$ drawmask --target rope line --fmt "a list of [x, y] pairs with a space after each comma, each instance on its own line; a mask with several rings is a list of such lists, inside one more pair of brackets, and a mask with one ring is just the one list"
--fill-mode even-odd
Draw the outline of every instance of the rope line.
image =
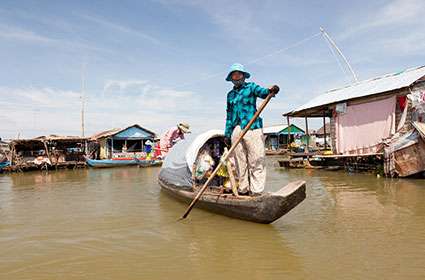
[[[296, 42], [286, 47], [276, 50], [264, 55], [249, 61], [244, 65], [251, 65], [256, 63], [260, 61], [278, 54], [282, 53], [299, 46], [322, 34], [319, 32], [314, 34]], [[224, 75], [227, 73], [227, 69], [226, 71], [220, 71], [197, 80], [193, 82], [185, 83], [172, 88], [174, 89], [185, 87], [197, 84], [204, 81], [220, 76]]]

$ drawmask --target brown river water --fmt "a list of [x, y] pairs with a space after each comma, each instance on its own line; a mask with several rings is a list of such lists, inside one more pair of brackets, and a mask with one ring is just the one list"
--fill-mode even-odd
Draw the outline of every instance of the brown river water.
[[271, 225], [263, 225], [237, 220], [195, 209], [186, 221], [175, 221], [185, 211], [185, 205], [161, 192], [157, 180], [158, 168], [140, 169], [136, 167], [109, 169], [57, 171], [46, 174], [35, 172], [22, 174], [0, 175], [0, 279], [175, 279], [425, 279], [425, 180], [395, 180], [380, 178], [374, 176], [315, 170], [283, 170], [275, 167], [276, 158], [269, 158], [267, 190], [276, 190], [292, 180], [303, 179], [307, 181], [307, 199], [295, 209]]

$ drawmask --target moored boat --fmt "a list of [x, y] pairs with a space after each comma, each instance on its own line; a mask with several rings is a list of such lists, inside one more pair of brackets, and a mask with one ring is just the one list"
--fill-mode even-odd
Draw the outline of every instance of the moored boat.
[[1, 173], [3, 169], [9, 166], [10, 166], [10, 162], [8, 161], [3, 161], [5, 162], [0, 162], [0, 171]]
[[[204, 193], [201, 197], [196, 206], [216, 213], [235, 218], [265, 224], [271, 223], [286, 214], [304, 200], [306, 196], [306, 187], [304, 181], [291, 182], [276, 192], [266, 192], [258, 196], [236, 196], [222, 192], [220, 177], [213, 180], [212, 184]], [[184, 202], [190, 203], [196, 195], [202, 184], [196, 178], [197, 161], [200, 153], [206, 149], [212, 153], [215, 153], [214, 160], [217, 161], [224, 149], [224, 137], [221, 130], [212, 130], [195, 137], [185, 139], [174, 146], [166, 158], [159, 174], [159, 183], [163, 191]]]
[[146, 167], [155, 166], [161, 165], [162, 161], [160, 160], [149, 160], [145, 159], [129, 158], [117, 158], [115, 159], [106, 159], [100, 160], [86, 159], [86, 162], [89, 167], [99, 168], [103, 168], [114, 167], [138, 165], [142, 167]]

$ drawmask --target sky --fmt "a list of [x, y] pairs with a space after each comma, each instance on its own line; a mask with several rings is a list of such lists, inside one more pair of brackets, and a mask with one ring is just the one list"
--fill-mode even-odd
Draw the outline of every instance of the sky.
[[[190, 123], [194, 133], [214, 128], [224, 129], [226, 96], [232, 85], [224, 80], [231, 63], [241, 62], [252, 75], [250, 80], [262, 86], [280, 85], [281, 91], [266, 108], [263, 115], [265, 126], [286, 123], [282, 115], [325, 91], [350, 84], [353, 80], [347, 69], [333, 53], [318, 29], [323, 26], [342, 51], [361, 80], [425, 64], [425, 0], [313, 1], [206, 1], [184, 0], [121, 1], [1, 0], [0, 6], [0, 138], [26, 138], [50, 134], [81, 135], [81, 96], [84, 91], [86, 135], [112, 128], [128, 126], [137, 123], [160, 134], [181, 121]], [[322, 122], [318, 120], [311, 120], [310, 128], [318, 128]], [[303, 120], [295, 120], [301, 126], [305, 125]]]

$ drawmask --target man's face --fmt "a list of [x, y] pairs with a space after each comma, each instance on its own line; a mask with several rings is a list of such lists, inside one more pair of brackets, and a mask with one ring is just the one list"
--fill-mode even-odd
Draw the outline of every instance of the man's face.
[[234, 71], [233, 73], [232, 71], [231, 78], [234, 82], [235, 81], [241, 80], [244, 76], [244, 74], [242, 72], [238, 71]]

